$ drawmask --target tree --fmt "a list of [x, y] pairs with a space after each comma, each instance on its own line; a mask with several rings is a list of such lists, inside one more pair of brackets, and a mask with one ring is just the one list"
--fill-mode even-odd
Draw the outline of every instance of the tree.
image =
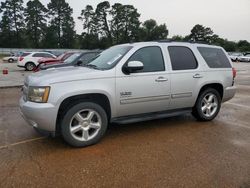
[[97, 25], [98, 23], [98, 28], [99, 28], [101, 32], [100, 33], [102, 36], [102, 38], [108, 38], [108, 45], [112, 45], [113, 41], [112, 39], [112, 35], [108, 19], [108, 16], [110, 12], [110, 3], [107, 1], [105, 1], [98, 4], [96, 10], [95, 10]]
[[143, 24], [143, 26], [141, 32], [141, 39], [144, 41], [149, 41], [158, 40], [167, 39], [168, 34], [168, 30], [166, 24], [158, 25], [156, 21], [152, 19], [148, 20], [146, 20]]
[[50, 20], [50, 27], [55, 29], [56, 33], [57, 45], [57, 47], [62, 48], [71, 48], [74, 42], [74, 38], [75, 33], [74, 28], [75, 25], [74, 20], [72, 16], [73, 10], [65, 0], [51, 0], [51, 1], [48, 5]]
[[81, 14], [82, 15], [77, 18], [83, 22], [83, 29], [86, 30], [87, 35], [88, 34], [96, 34], [97, 30], [97, 24], [96, 15], [92, 6], [91, 5], [87, 5], [85, 8], [85, 9], [82, 10]]
[[196, 25], [192, 28], [191, 33], [188, 38], [190, 38], [188, 39], [194, 42], [204, 42], [211, 43], [211, 38], [213, 34], [213, 30], [212, 32], [211, 28], [202, 26], [203, 25], [196, 24], [198, 25]]
[[[0, 11], [1, 14], [2, 12], [2, 19], [0, 24], [3, 37], [6, 33], [7, 35], [8, 36], [4, 39], [2, 40], [6, 42], [7, 43], [3, 43], [7, 46], [12, 47], [21, 47], [21, 34], [24, 26], [23, 15], [24, 9], [22, 3], [23, 5], [23, 0], [6, 0], [5, 2], [1, 2]], [[14, 35], [14, 40], [13, 38]]]
[[244, 40], [240, 40], [237, 44], [237, 46], [239, 50], [239, 51], [244, 52], [250, 52], [250, 43], [248, 41]]
[[44, 36], [44, 30], [46, 30], [47, 23], [46, 25], [47, 19], [46, 21], [47, 16], [46, 14], [48, 11], [42, 3], [38, 0], [31, 0], [27, 2], [27, 7], [25, 10], [25, 20], [27, 24], [27, 33], [29, 38], [32, 42], [32, 47], [34, 47], [38, 48], [42, 39]]
[[111, 9], [110, 13], [112, 17], [110, 23], [111, 21], [111, 29], [113, 38], [116, 44], [122, 43], [135, 41], [138, 37], [139, 35], [138, 30], [139, 32], [140, 23], [139, 19], [140, 15], [134, 7], [135, 6], [129, 5], [123, 5], [119, 3], [117, 3], [112, 6], [112, 11]]

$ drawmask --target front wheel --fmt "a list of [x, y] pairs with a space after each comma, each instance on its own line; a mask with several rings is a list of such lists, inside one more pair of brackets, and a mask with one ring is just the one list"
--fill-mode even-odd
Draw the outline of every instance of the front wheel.
[[217, 90], [216, 90], [212, 88], [208, 88], [200, 93], [197, 100], [192, 113], [195, 118], [201, 121], [210, 121], [214, 119], [216, 117], [220, 110], [221, 106], [221, 99], [220, 95]]
[[61, 132], [63, 137], [66, 142], [72, 146], [77, 147], [84, 147], [95, 144], [103, 137], [107, 129], [108, 122], [107, 115], [104, 109], [99, 105], [95, 103], [91, 102], [83, 102], [78, 104], [77, 104], [69, 109], [66, 113], [62, 121], [61, 126]]
[[29, 63], [26, 63], [25, 68], [27, 71], [31, 71], [37, 66], [33, 63], [31, 62], [27, 62]]

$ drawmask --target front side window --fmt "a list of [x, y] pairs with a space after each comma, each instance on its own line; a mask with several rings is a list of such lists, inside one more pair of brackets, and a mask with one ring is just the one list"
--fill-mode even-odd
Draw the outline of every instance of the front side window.
[[153, 46], [151, 47], [146, 47], [142, 48], [137, 51], [129, 58], [128, 62], [133, 61], [138, 61], [142, 62], [144, 67], [143, 68], [142, 70], [136, 72], [150, 72], [165, 71], [165, 67], [163, 57], [162, 52], [160, 47]]
[[203, 47], [198, 47], [198, 49], [200, 53], [206, 62], [209, 67], [212, 68], [231, 68], [231, 64], [230, 64], [229, 60], [225, 54], [222, 49], [217, 48]]
[[172, 66], [172, 70], [187, 70], [196, 69], [198, 66], [197, 60], [196, 59], [192, 51], [192, 50], [187, 47], [177, 46], [169, 46], [168, 49], [171, 61]]

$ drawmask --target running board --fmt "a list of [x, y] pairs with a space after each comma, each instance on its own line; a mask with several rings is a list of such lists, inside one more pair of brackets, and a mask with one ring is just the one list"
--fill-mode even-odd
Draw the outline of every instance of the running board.
[[189, 113], [193, 110], [190, 108], [184, 108], [186, 109], [174, 110], [160, 112], [156, 112], [144, 114], [134, 115], [122, 117], [115, 118], [111, 119], [111, 123], [126, 124], [134, 123], [139, 122], [147, 121], [157, 119], [161, 119], [176, 116], [182, 115], [188, 113]]

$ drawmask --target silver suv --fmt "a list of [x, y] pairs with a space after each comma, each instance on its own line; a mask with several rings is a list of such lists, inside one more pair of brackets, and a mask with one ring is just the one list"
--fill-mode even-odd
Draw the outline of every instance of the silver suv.
[[221, 103], [231, 99], [235, 95], [236, 89], [234, 85], [234, 80], [236, 73], [224, 49], [220, 47], [201, 44], [173, 42], [152, 42], [125, 44], [112, 47], [106, 50], [98, 56], [90, 63], [81, 67], [69, 67], [54, 69], [43, 71], [33, 74], [26, 78], [23, 89], [23, 95], [20, 100], [20, 108], [23, 116], [36, 130], [49, 132], [53, 134], [60, 133], [68, 144], [77, 147], [82, 147], [91, 145], [97, 143], [104, 135], [110, 122], [123, 123], [129, 123], [168, 117], [190, 112], [200, 121], [209, 121], [214, 119], [217, 115], [221, 107]]

